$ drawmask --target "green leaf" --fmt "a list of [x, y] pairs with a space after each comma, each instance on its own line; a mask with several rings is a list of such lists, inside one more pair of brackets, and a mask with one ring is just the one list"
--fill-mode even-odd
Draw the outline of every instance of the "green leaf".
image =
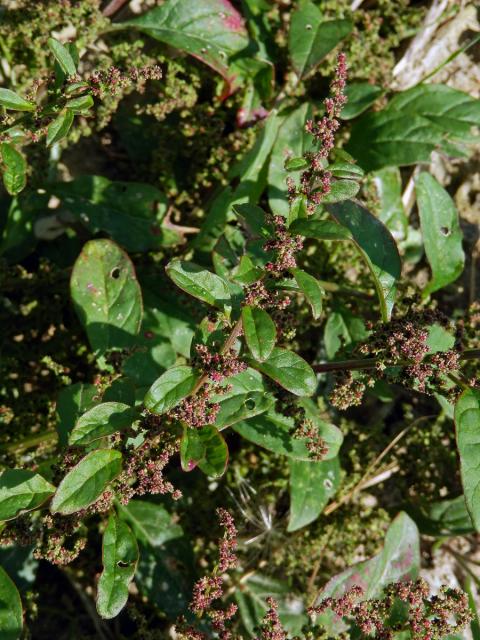
[[23, 98], [10, 89], [4, 88], [0, 88], [0, 105], [8, 109], [18, 111], [32, 111], [36, 109], [36, 104], [28, 101]]
[[102, 495], [109, 483], [119, 475], [122, 469], [122, 454], [118, 451], [107, 449], [99, 449], [93, 451], [86, 456], [66, 474], [56, 491], [51, 504], [51, 513], [60, 513], [65, 516], [86, 508], [92, 504]]
[[391, 315], [396, 295], [396, 284], [401, 274], [401, 261], [395, 241], [386, 227], [364, 207], [355, 202], [347, 201], [347, 202], [330, 205], [326, 207], [330, 214], [341, 224], [351, 232], [353, 240], [364, 259], [373, 277], [380, 303], [382, 317], [384, 321], [388, 321]]
[[75, 263], [71, 278], [71, 293], [75, 309], [87, 333], [92, 348], [102, 354], [113, 348], [121, 348], [132, 344], [132, 339], [139, 331], [142, 318], [142, 296], [133, 265], [128, 256], [114, 242], [104, 239], [87, 241]]
[[128, 587], [134, 576], [139, 557], [139, 552], [136, 539], [128, 525], [114, 514], [111, 514], [103, 536], [102, 552], [103, 564], [103, 570], [98, 583], [96, 604], [98, 613], [102, 618], [111, 619], [118, 615], [128, 601]]
[[10, 195], [15, 196], [25, 188], [26, 184], [26, 178], [27, 164], [25, 159], [19, 151], [9, 143], [4, 142], [0, 144], [0, 152], [3, 165], [3, 182], [6, 189]]
[[63, 72], [68, 76], [72, 76], [76, 74], [76, 66], [73, 58], [66, 46], [65, 46], [54, 38], [48, 38], [48, 46], [55, 58]]
[[69, 437], [69, 445], [81, 446], [89, 444], [95, 440], [130, 427], [138, 416], [137, 411], [123, 402], [104, 402], [91, 408], [78, 419]]
[[426, 505], [422, 508], [409, 505], [407, 511], [415, 521], [421, 533], [426, 535], [440, 538], [467, 535], [475, 532], [470, 515], [467, 509], [464, 495], [461, 495], [454, 499], [437, 501]]
[[322, 300], [324, 295], [324, 291], [316, 278], [304, 271], [299, 269], [292, 269], [292, 272], [299, 287], [311, 307], [313, 318], [317, 320], [320, 316], [322, 311]]
[[189, 366], [179, 365], [169, 369], [156, 380], [145, 396], [144, 403], [145, 407], [150, 411], [157, 414], [162, 414], [167, 412], [178, 404], [193, 391], [199, 378], [199, 374]]
[[66, 137], [74, 121], [74, 114], [72, 110], [66, 109], [65, 111], [59, 114], [55, 120], [50, 123], [47, 130], [47, 139], [46, 137], [47, 146], [50, 146], [55, 143]]
[[[312, 138], [305, 130], [305, 122], [312, 117], [312, 105], [306, 102], [288, 114], [281, 124], [273, 148], [268, 170], [268, 191], [269, 205], [272, 211], [287, 218], [289, 211], [289, 206], [286, 181], [290, 171], [285, 165], [285, 160], [291, 157], [297, 157], [302, 155], [313, 148]], [[298, 184], [300, 176], [289, 176]]]
[[460, 461], [460, 467], [462, 482], [466, 504], [476, 530], [480, 532], [480, 468], [478, 463], [480, 452], [480, 391], [476, 389], [469, 389], [464, 391], [456, 402], [454, 416], [456, 428], [456, 438]]
[[219, 477], [223, 475], [226, 469], [228, 462], [228, 447], [223, 437], [214, 426], [208, 425], [197, 429], [185, 428], [181, 442], [180, 453], [182, 468], [186, 471], [191, 471], [197, 466], [207, 475], [214, 477]]
[[[244, 438], [277, 454], [300, 460], [311, 461], [311, 455], [306, 446], [306, 440], [292, 436], [295, 427], [293, 420], [270, 410], [269, 412], [235, 424], [232, 428]], [[320, 435], [325, 442], [329, 450], [324, 459], [330, 459], [336, 456], [343, 439], [342, 435], [338, 428], [315, 417], [314, 421]]]
[[344, 120], [349, 120], [355, 118], [369, 108], [385, 91], [380, 87], [366, 82], [355, 82], [353, 83], [348, 83], [345, 89], [345, 94], [347, 97], [347, 104], [342, 108], [341, 117]]
[[242, 310], [242, 323], [245, 339], [248, 347], [253, 357], [258, 361], [262, 362], [268, 359], [274, 347], [276, 340], [276, 328], [274, 322], [266, 311], [257, 307], [245, 306]]
[[332, 182], [330, 192], [322, 197], [322, 203], [333, 203], [340, 202], [351, 199], [357, 194], [360, 189], [359, 183], [353, 180], [340, 179]]
[[464, 269], [465, 256], [462, 246], [463, 235], [460, 228], [458, 212], [452, 199], [445, 189], [430, 174], [423, 172], [416, 178], [415, 183], [420, 221], [426, 254], [432, 271], [432, 278], [423, 291], [425, 296], [444, 287], [457, 279]]
[[200, 266], [190, 262], [174, 259], [167, 265], [166, 270], [167, 274], [179, 288], [206, 303], [221, 309], [229, 305], [231, 301], [229, 288], [227, 282], [215, 274]]
[[[419, 535], [416, 525], [404, 512], [400, 512], [388, 529], [382, 551], [370, 559], [359, 563], [348, 568], [330, 579], [318, 597], [317, 603], [328, 597], [338, 598], [354, 585], [358, 585], [365, 590], [361, 600], [380, 597], [383, 589], [387, 584], [401, 580], [413, 580], [417, 578], [420, 565], [420, 552]], [[336, 616], [329, 611], [317, 617], [318, 623], [326, 627], [328, 633], [336, 635], [348, 627]]]
[[287, 531], [292, 532], [306, 526], [317, 519], [328, 502], [338, 489], [340, 481], [340, 465], [337, 457], [330, 460], [317, 462], [313, 461], [302, 461], [293, 459], [289, 459], [290, 477], [290, 513]]
[[16, 517], [19, 513], [37, 508], [49, 498], [55, 491], [55, 487], [48, 482], [40, 475], [32, 471], [20, 469], [10, 469], [3, 471], [0, 475], [0, 521], [8, 520]]
[[351, 180], [360, 179], [364, 176], [364, 171], [356, 164], [352, 162], [348, 162], [339, 160], [334, 162], [333, 164], [328, 165], [328, 170], [334, 177], [339, 178], [343, 178]]
[[246, 255], [243, 255], [232, 277], [232, 279], [242, 285], [249, 285], [255, 282], [262, 276], [263, 272], [261, 268], [255, 266], [252, 261], [251, 258]]
[[270, 356], [264, 362], [258, 363], [252, 363], [253, 366], [292, 393], [299, 396], [305, 396], [312, 395], [315, 391], [317, 385], [315, 373], [310, 366], [305, 360], [295, 353], [281, 348], [274, 348], [271, 352]]
[[93, 107], [94, 103], [93, 97], [89, 94], [82, 96], [68, 100], [65, 105], [67, 109], [71, 110], [73, 113], [80, 114], [87, 112], [91, 108]]
[[220, 407], [219, 411], [215, 420], [215, 426], [221, 430], [236, 423], [268, 411], [274, 405], [274, 397], [268, 394], [264, 391], [250, 391], [246, 393], [233, 393], [220, 396], [213, 396], [212, 401], [217, 402]]
[[286, 160], [284, 164], [285, 169], [289, 172], [292, 171], [298, 171], [303, 170], [307, 168], [309, 164], [305, 157], [291, 157]]
[[0, 567], [0, 635], [3, 640], [19, 640], [23, 627], [23, 618], [22, 605], [19, 593], [14, 583], [2, 567]]
[[325, 326], [324, 337], [326, 351], [328, 359], [332, 360], [336, 355], [342, 346], [347, 346], [356, 342], [364, 341], [368, 336], [363, 320], [359, 317], [355, 316], [346, 308], [342, 308], [334, 311], [329, 315]]
[[59, 436], [59, 444], [63, 447], [67, 445], [69, 435], [79, 417], [86, 411], [96, 404], [96, 398], [98, 395], [98, 388], [91, 384], [77, 383], [64, 388], [58, 395], [56, 406], [57, 428]]
[[265, 222], [266, 213], [262, 208], [256, 205], [247, 203], [237, 204], [232, 206], [233, 212], [236, 216], [244, 225], [250, 234], [259, 238], [270, 238], [272, 234], [272, 230]]
[[325, 21], [321, 12], [313, 2], [308, 1], [302, 3], [301, 7], [292, 14], [289, 35], [289, 51], [293, 66], [298, 76], [303, 76], [313, 69], [335, 46], [352, 31], [353, 25], [350, 20], [344, 19]]
[[289, 228], [290, 232], [302, 235], [306, 237], [321, 240], [352, 240], [352, 233], [346, 228], [335, 222], [328, 220], [302, 219], [298, 219], [293, 221]]
[[233, 81], [232, 73], [229, 67], [229, 58], [246, 48], [248, 44], [248, 35], [241, 16], [228, 0], [197, 0], [194, 4], [189, 0], [169, 0], [140, 16], [121, 24], [139, 29], [156, 39], [191, 55], [208, 65], [223, 76], [229, 82]]
[[126, 506], [119, 505], [119, 514], [121, 518], [128, 521], [138, 541], [153, 547], [159, 547], [169, 541], [177, 538], [183, 536], [183, 531], [180, 525], [173, 522], [171, 516], [162, 505], [144, 500], [131, 499]]
[[379, 200], [380, 210], [378, 215], [379, 219], [383, 222], [392, 233], [403, 238], [407, 235], [408, 219], [405, 212], [402, 200], [402, 183], [400, 171], [397, 167], [387, 167], [378, 171], [373, 174], [373, 180]]

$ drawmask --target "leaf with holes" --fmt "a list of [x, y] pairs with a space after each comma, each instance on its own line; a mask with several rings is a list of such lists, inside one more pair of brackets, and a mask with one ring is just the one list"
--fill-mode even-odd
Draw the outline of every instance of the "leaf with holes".
[[316, 387], [316, 377], [314, 372], [308, 363], [302, 358], [294, 352], [284, 349], [275, 347], [271, 352], [269, 357], [264, 362], [253, 362], [252, 366], [274, 380], [280, 385], [292, 393], [299, 396], [308, 396], [314, 394]]
[[294, 69], [299, 76], [303, 76], [313, 69], [339, 42], [351, 33], [353, 26], [352, 22], [346, 19], [330, 20], [325, 20], [319, 8], [312, 2], [308, 0], [301, 4], [300, 8], [292, 14], [289, 35], [289, 51]]
[[245, 306], [242, 310], [242, 323], [245, 339], [248, 347], [253, 357], [258, 361], [263, 362], [269, 357], [274, 347], [276, 340], [276, 328], [274, 322], [266, 311], [257, 307]]
[[144, 399], [144, 405], [150, 411], [157, 414], [162, 414], [167, 412], [173, 408], [178, 404], [193, 391], [200, 376], [195, 370], [188, 366], [180, 365], [169, 369], [157, 379], [147, 393]]
[[415, 183], [420, 221], [426, 254], [432, 271], [432, 278], [423, 291], [425, 296], [444, 287], [457, 279], [463, 271], [465, 260], [465, 256], [462, 246], [463, 235], [460, 228], [458, 211], [452, 199], [448, 193], [436, 180], [432, 175], [423, 172], [416, 178]]
[[131, 426], [138, 416], [138, 412], [127, 404], [120, 402], [104, 402], [91, 408], [78, 419], [69, 437], [69, 445], [81, 446], [86, 445], [98, 439], [125, 429]]
[[160, 547], [167, 542], [182, 536], [183, 532], [180, 525], [172, 521], [172, 517], [161, 504], [150, 502], [146, 500], [132, 499], [125, 505], [119, 505], [119, 516], [124, 520], [128, 521], [138, 541], [153, 547]]
[[44, 479], [42, 476], [32, 471], [20, 469], [7, 469], [0, 474], [0, 521], [8, 520], [14, 518], [22, 512], [31, 510], [36, 508], [46, 501], [55, 491], [55, 487]]
[[207, 475], [214, 477], [219, 477], [223, 475], [227, 467], [229, 454], [227, 445], [223, 437], [214, 426], [209, 425], [197, 429], [185, 428], [180, 447], [180, 453], [182, 468], [186, 471], [191, 471], [197, 466]]
[[358, 248], [366, 263], [373, 277], [379, 300], [382, 318], [386, 322], [390, 319], [395, 299], [397, 282], [401, 274], [401, 262], [398, 250], [394, 239], [384, 224], [380, 221], [365, 208], [357, 202], [349, 201], [325, 206], [332, 216], [352, 234], [353, 241]]
[[123, 348], [133, 344], [133, 337], [139, 332], [142, 319], [142, 296], [133, 265], [126, 253], [112, 241], [104, 239], [87, 241], [74, 265], [70, 283], [71, 293], [76, 312], [87, 333], [92, 348], [101, 354], [112, 348]]
[[290, 513], [287, 531], [292, 532], [306, 526], [317, 519], [328, 502], [338, 489], [340, 482], [340, 466], [339, 461], [337, 457], [330, 460], [314, 461], [302, 461], [293, 459], [289, 459], [290, 477]]
[[95, 502], [103, 493], [111, 481], [119, 475], [122, 469], [122, 454], [118, 451], [107, 449], [98, 449], [93, 451], [80, 460], [65, 476], [58, 487], [51, 504], [51, 513], [60, 513], [65, 516], [86, 508]]
[[127, 602], [129, 593], [128, 588], [130, 583], [134, 577], [139, 557], [139, 551], [137, 541], [129, 526], [114, 514], [109, 517], [108, 524], [103, 535], [102, 551], [103, 563], [103, 570], [98, 582], [96, 604], [98, 613], [102, 618], [111, 619], [118, 615]]
[[324, 291], [315, 277], [300, 269], [292, 269], [292, 272], [299, 287], [311, 307], [313, 318], [317, 320], [320, 316], [322, 311], [322, 300], [324, 295]]
[[235, 80], [228, 60], [248, 46], [248, 35], [242, 17], [229, 0], [197, 0], [193, 3], [189, 0], [167, 0], [162, 5], [124, 23], [119, 27], [129, 26], [140, 30], [158, 40], [196, 57], [222, 75], [229, 84]]
[[21, 635], [23, 627], [23, 616], [21, 599], [18, 591], [14, 583], [4, 569], [0, 566], [0, 635], [3, 640], [18, 640]]
[[178, 287], [184, 291], [208, 304], [222, 309], [229, 305], [231, 301], [229, 288], [227, 282], [217, 275], [202, 267], [193, 263], [175, 259], [170, 262], [166, 267], [166, 271], [168, 275]]
[[21, 192], [26, 187], [26, 178], [27, 164], [25, 159], [21, 153], [11, 144], [4, 142], [0, 144], [0, 152], [3, 165], [3, 181], [5, 188], [10, 195], [14, 196]]
[[[317, 603], [328, 597], [338, 598], [356, 584], [365, 590], [361, 599], [378, 598], [387, 584], [399, 581], [413, 580], [417, 578], [420, 566], [420, 545], [418, 529], [413, 521], [406, 513], [400, 512], [394, 520], [388, 529], [382, 551], [370, 559], [359, 563], [348, 568], [330, 579], [318, 597]], [[336, 635], [347, 629], [347, 625], [337, 616], [328, 611], [317, 617], [317, 622], [326, 628], [329, 634]]]
[[245, 393], [231, 392], [224, 395], [213, 396], [212, 401], [218, 403], [220, 408], [215, 420], [215, 426], [221, 430], [236, 423], [266, 412], [273, 406], [275, 400], [273, 396], [263, 391], [250, 391]]
[[457, 447], [459, 452], [461, 476], [466, 504], [476, 530], [480, 532], [480, 469], [479, 465], [480, 443], [480, 391], [476, 389], [469, 389], [464, 391], [456, 402], [454, 418], [455, 418]]

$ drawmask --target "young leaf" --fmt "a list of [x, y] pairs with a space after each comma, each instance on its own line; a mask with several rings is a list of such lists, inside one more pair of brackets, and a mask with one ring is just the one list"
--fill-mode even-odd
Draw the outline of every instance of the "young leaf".
[[328, 171], [336, 178], [342, 178], [350, 180], [360, 179], [364, 176], [364, 172], [358, 165], [353, 162], [348, 162], [339, 160], [332, 164], [328, 165]]
[[23, 629], [23, 616], [21, 599], [18, 591], [14, 583], [2, 567], [0, 567], [0, 637], [4, 640], [19, 640]]
[[93, 407], [81, 416], [77, 421], [69, 437], [69, 444], [79, 446], [87, 445], [95, 440], [122, 430], [131, 426], [138, 415], [137, 411], [128, 405], [120, 402], [104, 402]]
[[289, 228], [290, 232], [302, 235], [306, 237], [321, 240], [352, 240], [352, 234], [348, 229], [337, 223], [330, 220], [298, 219], [293, 221]]
[[64, 112], [60, 113], [54, 121], [52, 121], [47, 130], [47, 139], [46, 137], [47, 146], [50, 146], [64, 138], [68, 133], [73, 123], [74, 117], [73, 111], [66, 109]]
[[242, 310], [242, 323], [245, 339], [248, 347], [252, 355], [257, 361], [262, 362], [269, 358], [276, 341], [276, 328], [274, 322], [266, 311], [257, 307], [245, 306]]
[[23, 156], [15, 147], [5, 142], [0, 144], [0, 150], [3, 167], [3, 183], [8, 193], [13, 196], [16, 195], [24, 189], [26, 184], [26, 178], [27, 164]]
[[268, 394], [264, 391], [250, 391], [246, 393], [237, 393], [215, 396], [212, 400], [218, 403], [220, 408], [215, 421], [215, 426], [220, 430], [239, 422], [268, 411], [274, 405], [274, 400], [273, 396]]
[[273, 348], [269, 357], [265, 361], [252, 363], [253, 366], [292, 393], [299, 396], [308, 396], [314, 393], [317, 385], [315, 373], [307, 362], [295, 353], [291, 351], [280, 348]]
[[340, 482], [340, 465], [337, 457], [330, 460], [317, 462], [313, 461], [302, 461], [293, 459], [289, 459], [290, 477], [290, 513], [287, 531], [293, 532], [315, 521], [337, 490]]
[[10, 89], [4, 88], [0, 88], [0, 105], [8, 109], [18, 111], [32, 111], [36, 109], [35, 103], [27, 101], [23, 98]]
[[360, 251], [373, 277], [380, 303], [382, 317], [385, 322], [389, 320], [394, 304], [396, 292], [396, 283], [401, 273], [401, 261], [395, 241], [386, 227], [364, 207], [353, 201], [345, 202], [326, 206], [327, 210], [336, 220], [350, 231], [354, 242]]
[[48, 482], [40, 475], [32, 471], [20, 469], [9, 469], [4, 471], [0, 475], [0, 521], [2, 521], [14, 518], [22, 512], [34, 509], [39, 506], [49, 498], [55, 491], [55, 487]]
[[111, 619], [118, 615], [125, 605], [128, 599], [128, 587], [134, 576], [139, 557], [139, 553], [137, 541], [129, 526], [112, 513], [109, 520], [103, 536], [102, 552], [103, 564], [103, 570], [98, 583], [96, 604], [98, 613], [102, 618]]
[[65, 105], [67, 109], [71, 110], [73, 113], [77, 113], [81, 114], [89, 110], [94, 104], [93, 97], [89, 94], [82, 96], [68, 100]]
[[385, 91], [380, 87], [366, 82], [355, 82], [353, 83], [348, 83], [345, 89], [345, 94], [347, 97], [347, 102], [342, 109], [341, 115], [341, 119], [348, 120], [355, 118], [371, 106]]
[[61, 68], [64, 73], [69, 76], [72, 76], [76, 74], [76, 66], [73, 58], [66, 46], [65, 46], [54, 38], [48, 38], [48, 46]]
[[186, 471], [191, 471], [197, 466], [207, 475], [214, 477], [219, 477], [223, 475], [226, 469], [228, 462], [228, 447], [223, 437], [214, 426], [209, 425], [198, 429], [185, 428], [181, 443], [180, 452], [182, 468]]
[[193, 391], [199, 378], [199, 374], [189, 366], [179, 365], [169, 369], [157, 379], [147, 393], [144, 399], [144, 405], [150, 411], [157, 414], [162, 414], [167, 412], [178, 404]]
[[[362, 587], [364, 591], [361, 600], [380, 597], [383, 589], [387, 584], [401, 580], [413, 580], [417, 578], [420, 566], [420, 549], [418, 529], [413, 521], [404, 512], [400, 512], [388, 529], [382, 551], [370, 559], [352, 566], [330, 579], [318, 597], [318, 602], [328, 597], [338, 597], [355, 585]], [[346, 624], [334, 614], [328, 612], [317, 617], [318, 623], [326, 627], [329, 634], [337, 635], [347, 628]]]
[[79, 463], [72, 468], [62, 480], [52, 500], [51, 507], [52, 513], [60, 513], [65, 516], [84, 509], [94, 503], [102, 494], [110, 482], [120, 474], [122, 467], [122, 454], [118, 451], [107, 449], [97, 449], [82, 458]]
[[248, 36], [242, 17], [228, 0], [196, 0], [195, 4], [188, 0], [167, 0], [161, 5], [121, 25], [137, 28], [158, 40], [183, 51], [202, 61], [219, 73], [229, 82], [233, 81], [228, 59], [248, 46]]
[[432, 175], [424, 172], [417, 177], [415, 183], [420, 221], [426, 254], [432, 271], [432, 278], [425, 288], [423, 293], [425, 296], [439, 289], [456, 280], [463, 271], [465, 260], [465, 256], [462, 246], [462, 233], [460, 228], [458, 212], [452, 199], [445, 189], [440, 185]]
[[322, 198], [322, 202], [327, 203], [333, 203], [340, 202], [351, 199], [357, 194], [360, 189], [359, 183], [353, 180], [344, 179], [340, 179], [332, 182], [330, 191]]
[[322, 300], [324, 295], [324, 291], [320, 285], [317, 279], [301, 269], [292, 269], [292, 272], [298, 285], [311, 307], [313, 318], [317, 320], [320, 316], [322, 311]]
[[455, 420], [457, 446], [460, 459], [460, 466], [462, 482], [466, 504], [476, 530], [480, 532], [480, 469], [478, 464], [480, 452], [480, 391], [476, 389], [468, 389], [462, 393], [456, 403], [454, 416]]
[[215, 274], [200, 266], [193, 263], [174, 259], [167, 265], [166, 270], [167, 274], [179, 288], [206, 303], [219, 308], [223, 308], [230, 304], [230, 293], [227, 282]]
[[128, 256], [112, 241], [105, 239], [96, 239], [86, 243], [73, 268], [70, 285], [73, 302], [79, 318], [86, 330], [92, 348], [102, 354], [111, 348], [121, 348], [132, 344], [132, 337], [139, 332], [143, 313], [141, 289], [136, 278], [134, 267]]
[[321, 12], [312, 1], [303, 2], [300, 8], [292, 14], [289, 36], [289, 51], [294, 69], [299, 76], [303, 76], [309, 72], [344, 38], [351, 32], [353, 25], [349, 19], [325, 21]]

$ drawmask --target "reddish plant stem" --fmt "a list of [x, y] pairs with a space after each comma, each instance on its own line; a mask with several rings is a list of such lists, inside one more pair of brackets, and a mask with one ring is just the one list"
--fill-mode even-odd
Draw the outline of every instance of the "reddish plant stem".
[[[365, 358], [361, 359], [356, 359], [333, 362], [316, 364], [312, 365], [312, 368], [318, 373], [323, 373], [336, 371], [353, 370], [362, 370], [375, 369], [379, 360], [375, 358]], [[460, 352], [460, 360], [469, 360], [480, 359], [480, 349], [471, 349]], [[397, 362], [394, 366], [409, 366], [414, 363], [407, 360]]]

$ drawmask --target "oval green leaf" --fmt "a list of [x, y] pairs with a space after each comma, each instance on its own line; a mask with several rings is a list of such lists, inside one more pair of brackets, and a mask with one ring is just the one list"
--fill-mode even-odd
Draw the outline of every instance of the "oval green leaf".
[[70, 285], [72, 298], [77, 314], [87, 333], [92, 348], [101, 354], [112, 348], [122, 348], [133, 344], [133, 337], [139, 332], [143, 314], [141, 289], [136, 277], [134, 267], [126, 253], [111, 240], [99, 239], [87, 242], [74, 265]]
[[90, 453], [68, 472], [61, 482], [53, 498], [51, 505], [51, 513], [71, 514], [86, 508], [95, 502], [105, 490], [110, 482], [119, 475], [122, 469], [122, 456], [120, 452], [108, 449], [98, 449]]
[[271, 353], [268, 359], [263, 362], [256, 362], [251, 364], [253, 366], [292, 393], [299, 396], [307, 396], [312, 395], [315, 391], [317, 383], [315, 373], [307, 362], [294, 352], [280, 348], [274, 348]]
[[226, 469], [228, 462], [228, 448], [224, 439], [215, 427], [210, 425], [197, 429], [186, 428], [181, 442], [180, 452], [182, 468], [186, 471], [191, 471], [197, 466], [207, 475], [214, 477], [219, 477], [223, 475]]
[[36, 107], [35, 103], [30, 102], [26, 100], [11, 90], [6, 88], [0, 88], [0, 105], [8, 109], [18, 111], [33, 111]]
[[102, 547], [103, 570], [98, 583], [96, 604], [98, 613], [102, 618], [111, 619], [118, 615], [127, 602], [129, 593], [128, 588], [130, 583], [134, 577], [139, 557], [139, 551], [136, 538], [127, 524], [112, 513], [104, 533]]
[[5, 142], [0, 144], [0, 152], [3, 165], [3, 183], [8, 193], [13, 196], [16, 195], [24, 189], [26, 185], [26, 179], [27, 163], [23, 156], [15, 147]]
[[50, 146], [64, 138], [68, 133], [73, 123], [74, 118], [74, 114], [72, 110], [66, 109], [65, 111], [59, 114], [55, 120], [50, 123], [47, 130], [47, 139], [46, 137], [47, 146]]
[[168, 275], [179, 288], [193, 296], [211, 305], [222, 309], [230, 304], [230, 293], [228, 285], [221, 277], [200, 266], [193, 263], [175, 259], [170, 262], [166, 267], [166, 271]]
[[314, 319], [318, 319], [320, 317], [322, 310], [322, 303], [324, 292], [317, 279], [301, 269], [293, 269], [292, 272], [299, 287], [310, 305]]
[[72, 76], [76, 74], [76, 66], [74, 60], [71, 55], [67, 48], [60, 42], [53, 38], [49, 38], [47, 43], [50, 50], [53, 54], [63, 72], [69, 76]]
[[99, 404], [91, 408], [78, 419], [69, 437], [69, 445], [86, 445], [102, 437], [115, 433], [131, 426], [138, 414], [133, 408], [124, 403], [111, 401]]
[[460, 466], [462, 482], [466, 504], [476, 530], [480, 532], [480, 469], [479, 465], [480, 447], [480, 392], [477, 388], [464, 391], [456, 402], [454, 416], [456, 428], [456, 438], [460, 461]]
[[169, 369], [157, 379], [147, 393], [144, 399], [144, 405], [150, 411], [157, 414], [162, 414], [168, 411], [174, 407], [192, 392], [199, 378], [199, 374], [191, 367], [183, 365], [179, 365]]
[[14, 583], [3, 568], [0, 566], [0, 637], [4, 640], [19, 640], [23, 627], [23, 616], [21, 599], [18, 591]]
[[274, 322], [266, 311], [257, 307], [245, 306], [242, 310], [242, 323], [245, 339], [248, 347], [252, 355], [255, 360], [262, 362], [268, 359], [274, 347], [276, 340], [276, 328]]
[[48, 499], [55, 491], [55, 487], [48, 482], [40, 475], [32, 471], [20, 469], [12, 469], [3, 471], [0, 475], [0, 521], [2, 521], [14, 518], [22, 512], [35, 509]]

